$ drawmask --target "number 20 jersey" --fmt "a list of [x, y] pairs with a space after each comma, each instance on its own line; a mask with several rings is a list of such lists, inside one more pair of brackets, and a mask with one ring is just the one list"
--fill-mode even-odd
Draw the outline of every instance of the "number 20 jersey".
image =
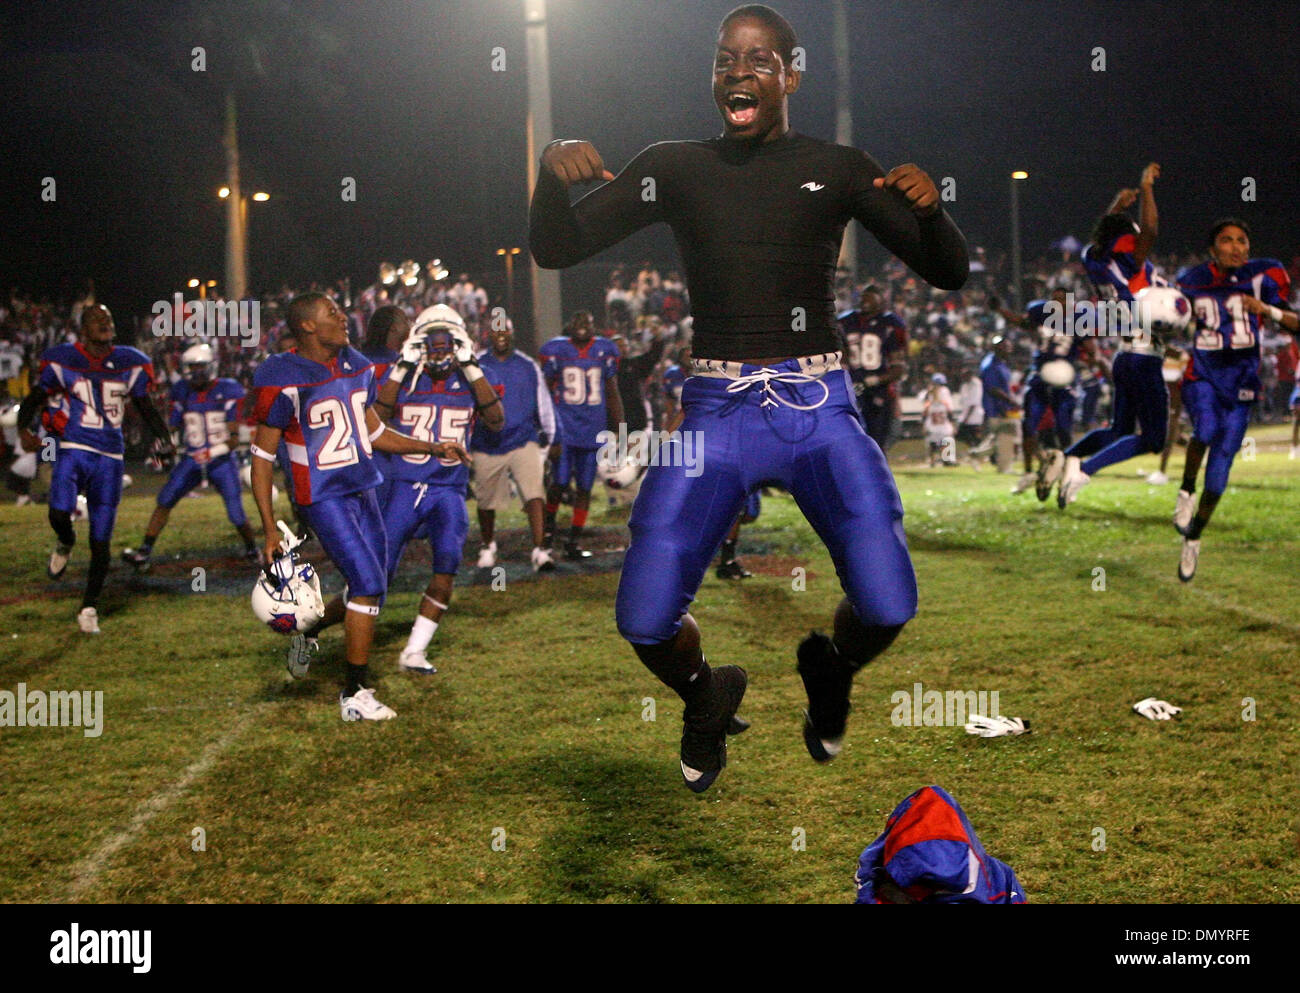
[[154, 380], [152, 362], [142, 351], [126, 346], [114, 346], [106, 356], [94, 357], [77, 342], [53, 346], [42, 355], [38, 386], [52, 397], [61, 397], [59, 408], [53, 416], [53, 427], [62, 448], [83, 449], [121, 459], [125, 447], [122, 425], [127, 397], [147, 397]]
[[559, 424], [559, 441], [568, 447], [594, 449], [601, 447], [596, 436], [606, 428], [606, 384], [617, 375], [618, 348], [611, 340], [597, 336], [581, 347], [565, 335], [549, 340], [539, 351], [544, 375], [552, 388]]
[[296, 504], [308, 505], [375, 487], [381, 480], [366, 425], [365, 410], [375, 401], [377, 391], [372, 363], [348, 345], [327, 366], [310, 360], [293, 350], [270, 356], [254, 372], [255, 407], [253, 420], [281, 430], [287, 460], [286, 471]]
[[[438, 442], [455, 442], [467, 448], [475, 413], [475, 399], [468, 385], [455, 372], [440, 382], [423, 372], [412, 389], [403, 384], [398, 393], [392, 423], [402, 432], [423, 441]], [[470, 469], [457, 459], [442, 459], [431, 455], [380, 453], [379, 460], [384, 479], [466, 488]]]

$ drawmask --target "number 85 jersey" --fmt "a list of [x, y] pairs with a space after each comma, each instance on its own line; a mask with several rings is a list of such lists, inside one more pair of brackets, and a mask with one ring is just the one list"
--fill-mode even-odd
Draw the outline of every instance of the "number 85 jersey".
[[125, 447], [122, 427], [127, 397], [147, 397], [154, 380], [152, 362], [142, 351], [126, 346], [116, 346], [104, 357], [91, 356], [78, 342], [54, 346], [42, 355], [38, 386], [52, 397], [60, 396], [59, 412], [53, 418], [54, 431], [60, 438], [60, 447], [87, 450], [121, 459]]
[[301, 356], [295, 350], [270, 356], [259, 365], [254, 375], [255, 406], [254, 422], [282, 430], [281, 462], [291, 486], [294, 503], [308, 505], [375, 487], [382, 478], [372, 454], [372, 439], [366, 428], [366, 409], [374, 402], [377, 392], [372, 364], [356, 350], [346, 345], [327, 366]]

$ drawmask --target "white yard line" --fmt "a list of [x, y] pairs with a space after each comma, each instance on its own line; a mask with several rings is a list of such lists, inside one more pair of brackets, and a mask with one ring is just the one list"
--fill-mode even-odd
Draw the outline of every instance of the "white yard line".
[[219, 737], [209, 743], [195, 761], [187, 767], [177, 780], [159, 790], [137, 806], [126, 828], [107, 839], [94, 853], [77, 863], [73, 871], [73, 879], [68, 891], [67, 901], [76, 902], [96, 883], [108, 863], [116, 853], [136, 840], [151, 820], [184, 794], [194, 782], [204, 776], [228, 748], [252, 725], [257, 714], [270, 704], [260, 704], [248, 710]]

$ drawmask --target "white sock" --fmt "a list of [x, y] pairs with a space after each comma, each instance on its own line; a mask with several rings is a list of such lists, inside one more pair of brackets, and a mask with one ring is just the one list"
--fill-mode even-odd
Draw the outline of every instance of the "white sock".
[[408, 639], [405, 651], [411, 653], [423, 653], [428, 646], [438, 627], [438, 623], [419, 614], [416, 619]]

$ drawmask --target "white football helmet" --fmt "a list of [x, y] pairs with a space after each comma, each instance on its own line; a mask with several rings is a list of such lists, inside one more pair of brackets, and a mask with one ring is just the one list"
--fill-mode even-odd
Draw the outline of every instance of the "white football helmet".
[[204, 343], [198, 343], [186, 349], [181, 358], [183, 373], [186, 379], [192, 382], [204, 383], [216, 379], [216, 367], [215, 356], [211, 345]]
[[301, 543], [283, 523], [277, 522], [286, 539], [280, 545], [286, 552], [260, 572], [251, 599], [253, 611], [259, 619], [277, 633], [288, 634], [305, 631], [316, 625], [324, 617], [324, 603], [319, 580], [314, 568], [295, 554], [294, 549]]
[[413, 333], [432, 330], [437, 327], [455, 328], [464, 333], [466, 324], [460, 314], [453, 308], [444, 304], [438, 304], [425, 309], [417, 316], [412, 327]]

